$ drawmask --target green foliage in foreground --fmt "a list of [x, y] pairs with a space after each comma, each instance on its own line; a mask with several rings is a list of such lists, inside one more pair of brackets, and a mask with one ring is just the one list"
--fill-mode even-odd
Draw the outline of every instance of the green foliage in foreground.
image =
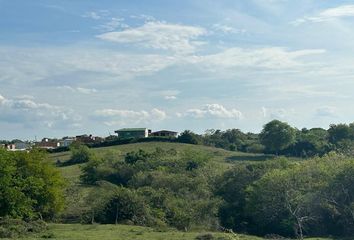
[[31, 152], [11, 152], [0, 149], [0, 217], [9, 217], [21, 219], [31, 219], [42, 218], [47, 219], [51, 218], [64, 207], [63, 191], [63, 180], [58, 171], [51, 165], [47, 163], [45, 153], [35, 150]]
[[[122, 225], [91, 225], [69, 224], [50, 224], [49, 229], [44, 232], [24, 238], [20, 238], [18, 239], [34, 240], [39, 239], [68, 240], [145, 240], [195, 240], [199, 237], [208, 234], [202, 231], [188, 232], [183, 232], [172, 230], [160, 231], [145, 227]], [[215, 240], [263, 240], [263, 238], [240, 234], [212, 233], [211, 234]], [[329, 238], [310, 238], [306, 240], [333, 240]]]
[[220, 216], [223, 225], [239, 231], [245, 231], [261, 235], [274, 233], [286, 236], [296, 236], [301, 238], [305, 235], [315, 236], [321, 235], [354, 236], [354, 161], [335, 155], [330, 155], [325, 157], [296, 163], [290, 163], [285, 160], [267, 169], [256, 167], [237, 167], [225, 173], [224, 178], [220, 183], [221, 187], [219, 193], [225, 201], [221, 208]]
[[27, 236], [27, 235], [35, 233], [40, 233], [46, 230], [48, 226], [47, 225], [44, 221], [40, 220], [32, 221], [28, 222], [18, 219], [11, 219], [6, 217], [4, 218], [0, 218], [0, 238], [15, 238]]

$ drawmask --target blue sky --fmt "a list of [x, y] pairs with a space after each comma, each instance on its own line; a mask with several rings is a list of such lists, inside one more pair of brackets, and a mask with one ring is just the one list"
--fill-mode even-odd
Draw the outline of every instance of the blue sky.
[[30, 139], [48, 136], [57, 137], [87, 133], [104, 136], [122, 127], [148, 127], [154, 130], [163, 129], [180, 130], [189, 129], [201, 133], [207, 129], [239, 128], [244, 131], [259, 132], [265, 123], [275, 118], [285, 121], [296, 127], [328, 127], [329, 123], [354, 122], [353, 94], [354, 84], [354, 1], [286, 0], [230, 0], [210, 1], [206, 0], [172, 1], [54, 0], [0, 0], [0, 139], [18, 138]]

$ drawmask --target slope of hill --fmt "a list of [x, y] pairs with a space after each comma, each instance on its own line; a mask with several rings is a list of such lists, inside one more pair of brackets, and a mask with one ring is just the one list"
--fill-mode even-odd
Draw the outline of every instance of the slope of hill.
[[[139, 149], [150, 152], [154, 151], [156, 148], [169, 149], [174, 149], [178, 152], [182, 152], [186, 150], [190, 149], [194, 151], [203, 152], [209, 154], [212, 158], [212, 160], [220, 163], [225, 165], [226, 167], [237, 162], [261, 161], [274, 158], [274, 156], [270, 155], [247, 153], [228, 151], [223, 149], [198, 145], [185, 144], [181, 143], [157, 142], [147, 142], [145, 143], [138, 143], [106, 147], [98, 148], [92, 148], [92, 151], [98, 156], [103, 156], [108, 153], [110, 154], [119, 155], [120, 158], [123, 159], [126, 153], [139, 150]], [[78, 165], [65, 166], [58, 168], [62, 171], [63, 176], [71, 182], [77, 182], [80, 174], [80, 164], [76, 164]], [[59, 153], [54, 153], [50, 155], [50, 156], [54, 163], [58, 161], [63, 162], [68, 161], [71, 156], [71, 152], [63, 152]]]
[[[268, 156], [261, 154], [253, 154], [229, 151], [217, 148], [204, 146], [178, 143], [160, 142], [148, 142], [144, 143], [139, 143], [97, 148], [92, 148], [91, 151], [99, 158], [110, 158], [113, 156], [115, 160], [122, 160], [123, 162], [126, 154], [133, 151], [143, 150], [147, 152], [152, 152], [159, 148], [164, 150], [168, 150], [172, 149], [176, 150], [176, 154], [179, 155], [191, 150], [198, 153], [206, 154], [210, 157], [210, 161], [216, 164], [218, 168], [226, 170], [237, 163], [247, 163], [255, 161], [261, 161], [274, 158], [274, 156]], [[78, 164], [70, 165], [61, 164], [57, 165], [63, 176], [67, 181], [66, 206], [67, 206], [63, 214], [66, 222], [78, 222], [77, 218], [85, 209], [86, 203], [85, 205], [86, 198], [93, 189], [98, 188], [97, 186], [83, 184], [80, 180], [81, 171], [84, 164]], [[50, 155], [50, 158], [53, 164], [59, 162], [64, 163], [71, 158], [71, 152], [62, 152], [60, 153], [55, 153]]]
[[[48, 230], [42, 233], [29, 236], [25, 238], [18, 238], [21, 239], [32, 240], [49, 238], [56, 240], [99, 240], [103, 239], [108, 240], [184, 240], [207, 239], [232, 240], [262, 240], [265, 238], [241, 234], [212, 233], [200, 231], [186, 232], [177, 231], [172, 229], [163, 231], [156, 230], [152, 228], [135, 226], [121, 225], [91, 225], [69, 224], [50, 224]], [[306, 238], [306, 240], [333, 240], [330, 238]], [[207, 238], [208, 236], [212, 236], [212, 238]], [[206, 236], [203, 239], [202, 236]]]

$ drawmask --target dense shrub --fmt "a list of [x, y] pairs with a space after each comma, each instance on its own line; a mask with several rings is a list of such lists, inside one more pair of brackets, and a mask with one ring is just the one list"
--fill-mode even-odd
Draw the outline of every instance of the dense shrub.
[[201, 136], [200, 136], [196, 134], [191, 131], [187, 130], [186, 130], [180, 134], [177, 139], [177, 142], [191, 144], [200, 144], [201, 142]]
[[39, 233], [47, 229], [47, 224], [43, 221], [39, 220], [35, 221], [26, 222], [22, 220], [5, 217], [6, 218], [0, 218], [0, 238], [14, 238], [23, 237], [31, 233]]
[[204, 234], [201, 234], [199, 235], [194, 239], [199, 240], [212, 240], [216, 238], [212, 235], [214, 234], [208, 233]]
[[85, 145], [78, 142], [74, 142], [76, 143], [71, 144], [70, 149], [72, 155], [70, 160], [65, 163], [66, 165], [83, 163], [87, 162], [92, 158], [94, 158], [94, 156], [90, 149]]
[[102, 208], [97, 213], [96, 221], [103, 223], [119, 223], [123, 222], [130, 221], [135, 224], [140, 225], [150, 226], [152, 221], [152, 216], [150, 216], [149, 208], [145, 201], [135, 190], [131, 190], [127, 188], [117, 188], [113, 191], [115, 192], [109, 198], [107, 202], [103, 204]]
[[[81, 178], [85, 183], [100, 185], [103, 179], [110, 187], [103, 192], [97, 193], [93, 192], [92, 197], [89, 203], [92, 207], [90, 212], [94, 214], [95, 221], [105, 223], [119, 222], [126, 221], [142, 225], [172, 226], [182, 230], [190, 229], [191, 227], [201, 225], [212, 228], [217, 226], [217, 210], [220, 203], [219, 198], [213, 196], [211, 183], [213, 175], [209, 174], [215, 170], [209, 167], [210, 157], [206, 154], [189, 150], [178, 153], [173, 149], [164, 150], [158, 147], [152, 153], [140, 150], [126, 154], [124, 158], [111, 161], [105, 159], [90, 161], [84, 166]], [[93, 200], [95, 195], [101, 196], [100, 201]], [[118, 191], [114, 186], [121, 186]], [[98, 203], [93, 205], [92, 200]]]

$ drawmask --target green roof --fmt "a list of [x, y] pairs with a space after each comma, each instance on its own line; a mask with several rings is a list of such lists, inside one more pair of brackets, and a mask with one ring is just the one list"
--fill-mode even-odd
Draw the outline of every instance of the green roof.
[[117, 130], [114, 132], [125, 132], [140, 131], [146, 131], [146, 128], [124, 128], [122, 129]]

